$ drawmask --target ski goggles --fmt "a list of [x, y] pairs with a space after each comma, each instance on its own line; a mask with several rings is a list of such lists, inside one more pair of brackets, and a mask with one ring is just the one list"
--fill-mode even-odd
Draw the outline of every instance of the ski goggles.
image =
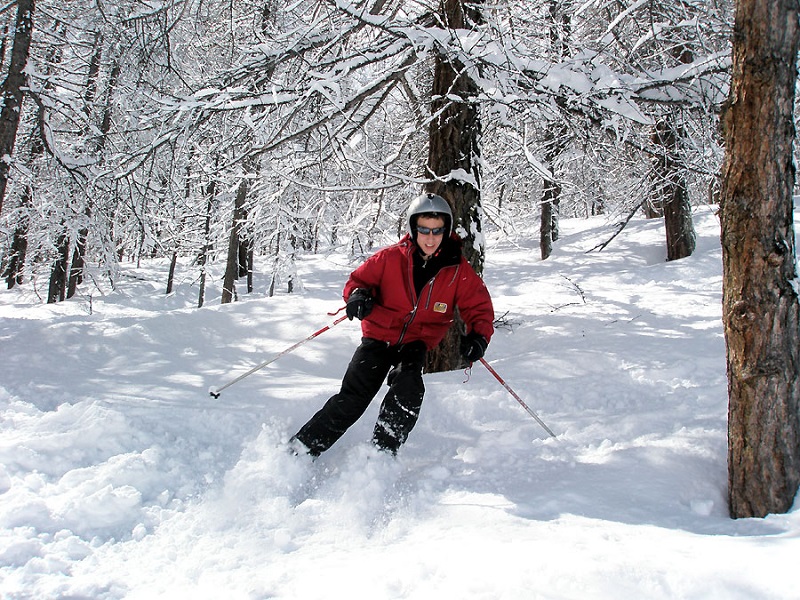
[[416, 229], [417, 232], [424, 235], [428, 235], [431, 234], [435, 236], [443, 235], [446, 229], [444, 226], [432, 228], [421, 226], [417, 226]]

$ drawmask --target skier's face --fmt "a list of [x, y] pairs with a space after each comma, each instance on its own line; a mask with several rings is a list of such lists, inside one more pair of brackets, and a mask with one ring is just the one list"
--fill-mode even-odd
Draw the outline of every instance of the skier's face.
[[440, 246], [443, 240], [445, 222], [443, 218], [439, 217], [431, 217], [419, 216], [416, 224], [417, 228], [416, 242], [425, 257], [428, 258], [436, 253]]

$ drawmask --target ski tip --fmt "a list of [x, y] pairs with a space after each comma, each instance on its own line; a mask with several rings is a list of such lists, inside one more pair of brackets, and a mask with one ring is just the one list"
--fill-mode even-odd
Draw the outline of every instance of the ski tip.
[[217, 388], [213, 386], [209, 388], [209, 395], [216, 399], [220, 398], [220, 393], [217, 389]]

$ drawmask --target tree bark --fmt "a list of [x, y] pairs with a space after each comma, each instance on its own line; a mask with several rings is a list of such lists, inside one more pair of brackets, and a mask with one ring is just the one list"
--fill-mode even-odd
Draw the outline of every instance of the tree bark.
[[204, 219], [204, 243], [198, 256], [197, 262], [200, 268], [199, 290], [198, 301], [198, 308], [202, 308], [204, 304], [206, 287], [207, 265], [212, 248], [211, 231], [211, 224], [213, 205], [216, 194], [216, 180], [212, 179], [207, 186], [206, 192], [207, 196], [206, 209], [206, 213]]
[[[562, 188], [555, 178], [545, 177], [543, 181], [543, 192], [541, 205], [540, 226], [540, 251], [541, 259], [546, 260], [552, 252], [553, 243], [558, 240], [559, 230], [559, 217], [558, 213]], [[565, 126], [552, 123], [545, 135], [545, 159], [548, 168], [554, 172], [556, 160], [563, 152], [565, 148], [565, 137], [567, 133]]]
[[[235, 291], [235, 281], [246, 272], [247, 265], [241, 263], [243, 242], [241, 234], [242, 224], [246, 220], [245, 201], [249, 187], [247, 177], [244, 176], [238, 186], [233, 213], [226, 264], [221, 301], [222, 305], [234, 301]], [[246, 250], [243, 256], [247, 256]]]
[[540, 249], [541, 259], [545, 260], [551, 255], [553, 247], [553, 242], [557, 240], [558, 234], [558, 221], [557, 206], [559, 201], [560, 187], [557, 183], [549, 180], [544, 181], [545, 188], [541, 207], [540, 226]]
[[669, 114], [657, 123], [652, 139], [657, 149], [653, 167], [655, 180], [654, 189], [656, 196], [656, 204], [662, 208], [665, 221], [665, 229], [668, 261], [684, 258], [692, 255], [696, 246], [696, 235], [692, 218], [691, 206], [684, 173], [684, 167], [678, 152], [680, 142], [684, 136], [683, 128], [677, 123], [674, 114]]
[[[429, 126], [429, 142], [428, 171], [433, 180], [427, 187], [427, 191], [440, 195], [449, 202], [453, 211], [454, 229], [464, 240], [463, 254], [479, 275], [483, 273], [484, 251], [481, 229], [480, 164], [481, 122], [476, 98], [478, 87], [466, 72], [464, 66], [450, 58], [442, 50], [436, 54], [432, 92], [431, 111], [434, 116]], [[456, 369], [464, 366], [459, 350], [459, 323], [456, 322], [440, 345], [429, 353], [425, 371], [434, 372]], [[441, 20], [450, 29], [468, 29], [480, 22], [479, 2], [466, 3], [461, 0], [444, 0], [441, 4]]]
[[167, 283], [166, 290], [166, 296], [172, 293], [174, 285], [174, 279], [178, 258], [178, 251], [173, 251], [170, 262], [168, 273]]
[[48, 291], [47, 303], [56, 303], [65, 299], [67, 283], [69, 248], [69, 238], [65, 231], [59, 235], [56, 245], [57, 256], [51, 268]]
[[89, 230], [85, 226], [79, 230], [72, 256], [68, 278], [66, 298], [71, 298], [75, 295], [78, 286], [82, 283], [84, 278], [85, 260]]
[[[562, 187], [554, 178], [544, 177], [540, 222], [540, 259], [545, 260], [551, 255], [554, 242], [558, 240], [559, 232], [559, 206]], [[549, 13], [549, 33], [551, 52], [554, 60], [564, 60], [570, 56], [571, 18], [572, 5], [555, 0], [551, 0], [548, 5]], [[565, 150], [567, 130], [564, 121], [558, 118], [549, 124], [545, 136], [545, 156], [547, 167], [555, 175], [556, 161]], [[563, 101], [556, 99], [556, 105], [562, 110], [566, 108]]]
[[726, 155], [722, 173], [721, 214], [723, 261], [723, 318], [726, 342], [729, 396], [728, 457], [730, 514], [733, 518], [756, 517], [790, 510], [800, 483], [800, 334], [792, 208], [792, 191], [795, 173], [792, 160], [793, 110], [798, 44], [798, 8], [796, 0], [737, 0], [733, 44], [733, 81], [723, 121]]
[[29, 58], [33, 27], [33, 17], [35, 5], [34, 0], [17, 0], [18, 9], [16, 19], [15, 33], [10, 63], [7, 76], [2, 85], [2, 108], [0, 112], [0, 212], [1, 214], [11, 167], [11, 160], [18, 130], [22, 107], [23, 91], [26, 81], [25, 68]]
[[20, 209], [22, 211], [13, 233], [11, 246], [7, 257], [2, 276], [6, 279], [8, 289], [12, 289], [16, 285], [23, 283], [23, 277], [25, 261], [27, 255], [28, 241], [28, 234], [30, 219], [28, 213], [31, 203], [30, 191], [30, 186], [26, 186], [23, 195]]

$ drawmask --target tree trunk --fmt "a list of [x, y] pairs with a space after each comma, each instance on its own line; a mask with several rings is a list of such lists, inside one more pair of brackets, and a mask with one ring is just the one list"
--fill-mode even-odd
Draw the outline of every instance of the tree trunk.
[[204, 220], [204, 243], [198, 256], [197, 262], [200, 268], [200, 274], [198, 304], [198, 308], [202, 308], [205, 298], [207, 267], [208, 258], [212, 248], [211, 233], [211, 222], [213, 206], [213, 202], [216, 194], [216, 181], [212, 180], [208, 185], [207, 190], [206, 214]]
[[77, 286], [83, 282], [84, 269], [85, 265], [85, 258], [89, 229], [84, 227], [79, 230], [72, 257], [69, 273], [66, 298], [72, 298], [77, 290]]
[[9, 254], [3, 273], [8, 289], [12, 289], [16, 285], [23, 283], [23, 274], [28, 242], [27, 240], [28, 222], [26, 217], [25, 222], [18, 225], [15, 229]]
[[16, 285], [23, 283], [23, 275], [28, 243], [28, 232], [29, 218], [26, 214], [21, 219], [15, 228], [9, 253], [3, 272], [3, 277], [6, 281], [8, 289], [11, 289]]
[[165, 293], [168, 295], [172, 293], [174, 285], [174, 277], [177, 263], [178, 259], [178, 251], [173, 251], [171, 259], [168, 274], [167, 284]]
[[662, 208], [665, 221], [667, 256], [668, 261], [684, 258], [692, 255], [696, 246], [696, 235], [693, 224], [690, 202], [682, 163], [678, 151], [680, 143], [684, 136], [683, 128], [676, 121], [676, 115], [670, 114], [657, 123], [652, 139], [656, 147], [656, 156], [653, 164], [655, 204]]
[[[77, 287], [84, 280], [85, 259], [93, 210], [92, 196], [87, 196], [84, 212], [87, 224], [79, 229], [71, 264], [68, 283], [67, 298], [71, 298], [75, 294]], [[113, 102], [113, 96], [121, 71], [120, 59], [115, 59], [110, 74], [106, 99], [100, 122], [99, 133], [93, 144], [95, 153], [97, 153], [99, 163], [102, 164], [103, 158], [102, 153], [106, 146], [112, 124]], [[102, 36], [96, 35], [95, 40], [96, 44], [86, 88], [85, 99], [93, 98], [96, 85], [97, 74], [94, 70], [94, 63], [100, 63], [102, 52]]]
[[[553, 251], [553, 244], [558, 238], [558, 209], [561, 198], [561, 185], [552, 177], [545, 177], [542, 182], [542, 195], [541, 216], [539, 222], [539, 250], [541, 254], [542, 260], [546, 260]], [[545, 137], [545, 160], [549, 169], [554, 172], [556, 159], [564, 152], [565, 144], [564, 140], [567, 132], [565, 127], [552, 124], [556, 129], [555, 134], [549, 129]]]
[[56, 246], [57, 256], [51, 268], [47, 303], [56, 303], [65, 299], [67, 282], [69, 247], [69, 238], [65, 231], [59, 235]]
[[[27, 183], [22, 191], [19, 210], [20, 214], [14, 232], [6, 269], [4, 273], [9, 289], [16, 284], [22, 284], [28, 245], [29, 226], [31, 221], [30, 214], [33, 204], [33, 197], [34, 191], [33, 184]], [[33, 174], [32, 181], [37, 181], [37, 159], [43, 155], [45, 150], [45, 133], [42, 129], [42, 125], [45, 121], [44, 106], [40, 103], [37, 108], [36, 122], [38, 131], [30, 136], [30, 145], [26, 168]], [[60, 47], [51, 45], [48, 49], [47, 56], [47, 62], [54, 65], [59, 62], [61, 56]], [[52, 90], [54, 86], [48, 81], [45, 85], [45, 89]], [[0, 58], [5, 58], [5, 49], [0, 50]]]
[[[428, 167], [429, 175], [434, 179], [427, 187], [427, 191], [440, 195], [449, 202], [453, 210], [454, 228], [464, 241], [463, 254], [479, 275], [483, 273], [484, 255], [483, 239], [481, 234], [480, 161], [481, 122], [476, 98], [478, 91], [476, 84], [468, 75], [463, 66], [440, 50], [435, 60], [431, 110], [436, 117], [430, 122]], [[430, 372], [456, 369], [464, 366], [459, 350], [458, 321], [441, 344], [430, 353], [425, 369]], [[451, 29], [471, 28], [480, 22], [479, 2], [466, 3], [461, 0], [444, 0], [441, 5], [441, 19]], [[452, 97], [457, 97], [460, 101], [454, 102]]]
[[247, 215], [244, 206], [249, 186], [247, 176], [240, 181], [235, 199], [226, 265], [226, 269], [224, 277], [221, 304], [229, 303], [234, 299], [235, 289], [235, 282], [246, 269], [246, 265], [241, 265], [242, 250], [241, 227]]
[[[559, 232], [559, 207], [561, 188], [555, 177], [556, 161], [565, 150], [567, 130], [564, 120], [558, 119], [550, 123], [545, 134], [545, 157], [547, 166], [553, 174], [553, 178], [545, 177], [543, 183], [543, 193], [540, 223], [540, 253], [543, 261], [551, 255], [554, 242], [558, 240]], [[549, 33], [551, 54], [554, 60], [561, 61], [570, 56], [571, 18], [572, 4], [560, 1], [550, 0], [548, 7], [549, 11]], [[563, 101], [557, 99], [556, 104], [561, 110], [566, 108]]]
[[545, 190], [540, 222], [540, 249], [542, 261], [546, 259], [552, 254], [553, 243], [557, 241], [559, 236], [559, 209], [561, 186], [552, 181], [547, 180], [543, 183], [547, 186]]
[[792, 192], [795, 173], [792, 160], [794, 94], [798, 45], [798, 8], [795, 0], [737, 0], [733, 44], [733, 77], [729, 100], [723, 119], [726, 153], [722, 174], [721, 215], [723, 262], [723, 318], [726, 341], [729, 396], [728, 454], [730, 515], [734, 518], [757, 517], [790, 510], [800, 482], [800, 320], [796, 282]]
[[26, 77], [24, 70], [28, 62], [33, 28], [34, 0], [17, 0], [18, 9], [16, 19], [15, 33], [10, 63], [7, 76], [2, 85], [2, 108], [0, 112], [0, 176], [0, 212], [1, 214], [11, 167], [10, 158], [13, 152], [21, 114], [23, 93]]
[[[561, 187], [554, 177], [544, 177], [543, 182], [543, 193], [541, 206], [540, 229], [540, 251], [542, 260], [546, 259], [551, 255], [553, 243], [559, 238], [558, 210], [560, 201]], [[551, 124], [551, 128], [547, 131], [545, 141], [545, 158], [547, 166], [551, 171], [555, 171], [555, 163], [557, 159], [565, 149], [565, 137], [567, 132], [565, 127]]]
[[248, 239], [246, 242], [247, 250], [247, 261], [246, 265], [247, 285], [247, 293], [250, 294], [254, 291], [254, 245], [252, 239]]
[[680, 185], [675, 187], [664, 206], [665, 230], [666, 234], [667, 256], [668, 261], [681, 259], [692, 255], [696, 247], [696, 234], [693, 223], [691, 205], [686, 185]]
[[2, 276], [6, 281], [8, 289], [12, 289], [16, 285], [23, 283], [23, 275], [28, 246], [28, 235], [30, 220], [29, 212], [32, 202], [30, 185], [26, 185], [23, 192], [20, 208], [20, 214], [15, 227], [9, 252], [6, 258]]
[[103, 34], [99, 31], [94, 34], [93, 46], [94, 50], [91, 58], [87, 75], [87, 83], [84, 90], [84, 111], [88, 116], [92, 111], [92, 107], [97, 91], [99, 77], [101, 65], [103, 42]]

